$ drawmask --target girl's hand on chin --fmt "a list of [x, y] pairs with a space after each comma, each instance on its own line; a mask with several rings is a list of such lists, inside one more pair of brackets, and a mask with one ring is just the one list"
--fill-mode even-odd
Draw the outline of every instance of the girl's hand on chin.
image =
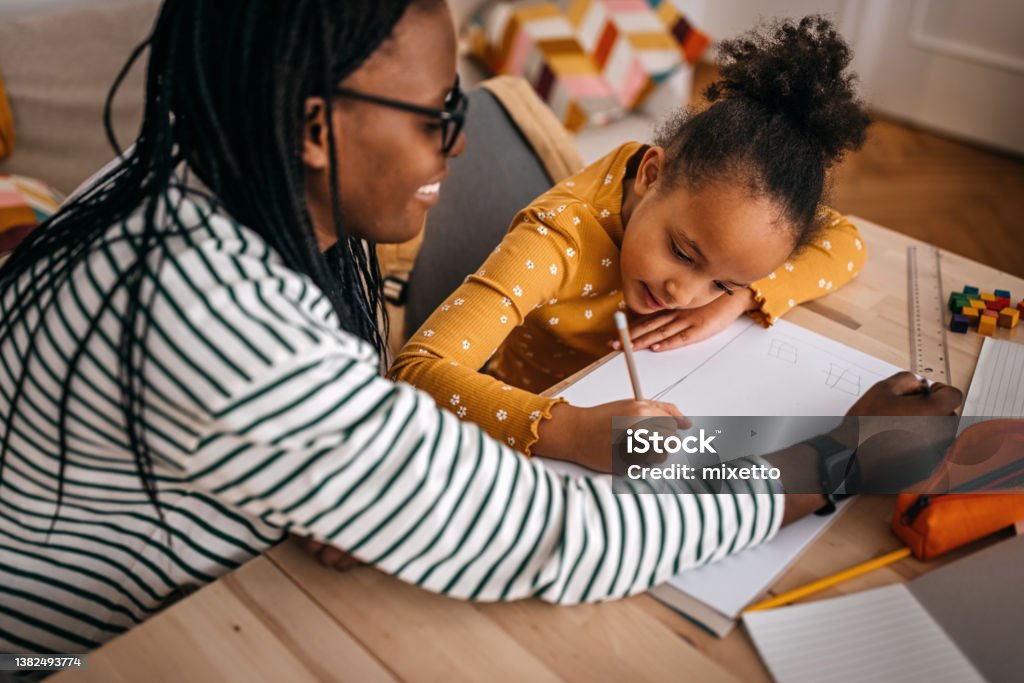
[[[649, 348], [654, 351], [666, 351], [706, 339], [723, 330], [744, 313], [757, 307], [752, 292], [749, 288], [737, 289], [732, 296], [724, 294], [710, 303], [698, 308], [661, 311], [641, 317], [630, 324], [631, 340], [635, 350]], [[612, 348], [619, 349], [621, 344], [616, 340], [609, 342]]]

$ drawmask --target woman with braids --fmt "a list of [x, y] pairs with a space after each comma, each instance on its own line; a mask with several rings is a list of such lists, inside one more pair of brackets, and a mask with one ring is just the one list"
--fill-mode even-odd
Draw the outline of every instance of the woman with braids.
[[[406, 240], [418, 231], [446, 173], [446, 159], [461, 152], [464, 103], [454, 71], [455, 43], [448, 9], [438, 0], [166, 0], [146, 44], [148, 66], [145, 119], [130, 151], [25, 242], [0, 271], [0, 646], [2, 652], [83, 652], [138, 624], [192, 587], [210, 582], [294, 533], [433, 591], [471, 600], [511, 600], [532, 596], [559, 603], [600, 600], [641, 591], [673, 573], [768, 540], [782, 523], [822, 504], [822, 495], [784, 494], [758, 483], [746, 494], [615, 496], [607, 479], [561, 477], [487, 437], [481, 429], [437, 408], [430, 396], [380, 377], [380, 285], [369, 242]], [[866, 396], [865, 411], [948, 412], [958, 400], [953, 389], [914, 397], [895, 379]], [[655, 403], [627, 405], [629, 414], [659, 414]], [[786, 467], [813, 480], [816, 464]]]

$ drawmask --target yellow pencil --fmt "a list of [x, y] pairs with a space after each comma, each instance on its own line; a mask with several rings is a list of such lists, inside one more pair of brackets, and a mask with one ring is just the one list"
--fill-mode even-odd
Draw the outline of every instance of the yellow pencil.
[[772, 598], [767, 599], [745, 610], [747, 612], [768, 609], [795, 601], [892, 563], [909, 556], [911, 552], [909, 548], [904, 547], [824, 578], [815, 581]]

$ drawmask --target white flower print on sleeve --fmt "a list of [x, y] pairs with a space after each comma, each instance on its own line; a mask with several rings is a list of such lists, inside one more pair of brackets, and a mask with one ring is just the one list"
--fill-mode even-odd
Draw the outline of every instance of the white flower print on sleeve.
[[508, 413], [503, 409], [499, 409], [495, 414], [498, 421], [505, 421], [508, 415]]
[[512, 304], [511, 300], [507, 297], [503, 297], [502, 302], [502, 304], [506, 307], [510, 307]]
[[610, 267], [612, 264], [612, 259], [608, 258], [603, 258], [601, 261], [601, 265], [606, 268]]
[[533, 261], [528, 259], [527, 261], [526, 259], [525, 265], [527, 269], [532, 270], [534, 269], [535, 265]]
[[574, 248], [570, 247], [567, 247], [565, 251], [566, 255], [571, 258], [572, 257], [574, 257], [576, 253]]
[[559, 318], [557, 317], [551, 317], [549, 320], [549, 324], [552, 326], [557, 326], [559, 323]]
[[469, 350], [471, 345], [468, 339], [464, 339], [461, 344], [464, 351], [465, 350]]
[[586, 309], [584, 313], [585, 318], [589, 320], [593, 317], [593, 313], [591, 309]]
[[518, 297], [520, 297], [523, 295], [523, 291], [520, 285], [516, 284], [513, 288], [513, 294]]
[[464, 303], [464, 299], [460, 298], [456, 298], [452, 303], [456, 306], [462, 306]]
[[450, 404], [453, 405], [458, 405], [460, 402], [460, 395], [458, 394], [453, 394], [450, 399]]
[[537, 227], [537, 232], [541, 235], [543, 236], [548, 234], [548, 228], [542, 225]]
[[551, 264], [549, 268], [549, 272], [553, 275], [557, 275], [558, 271], [558, 268], [556, 264]]
[[465, 418], [467, 413], [467, 409], [465, 405], [458, 407], [457, 413], [456, 413], [459, 418]]
[[435, 333], [433, 329], [428, 329], [423, 331], [423, 336], [428, 338], [434, 336]]

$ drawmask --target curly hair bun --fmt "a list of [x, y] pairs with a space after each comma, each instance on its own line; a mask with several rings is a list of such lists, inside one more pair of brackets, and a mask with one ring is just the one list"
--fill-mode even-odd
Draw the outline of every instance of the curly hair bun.
[[851, 51], [829, 20], [820, 16], [808, 16], [795, 23], [785, 20], [721, 43], [719, 53], [720, 80], [707, 87], [705, 95], [712, 102], [722, 99], [746, 98], [760, 104], [770, 115], [781, 114], [820, 148], [826, 165], [836, 161], [845, 151], [858, 149], [864, 142], [869, 118], [854, 90], [855, 74], [844, 72], [851, 61]]

